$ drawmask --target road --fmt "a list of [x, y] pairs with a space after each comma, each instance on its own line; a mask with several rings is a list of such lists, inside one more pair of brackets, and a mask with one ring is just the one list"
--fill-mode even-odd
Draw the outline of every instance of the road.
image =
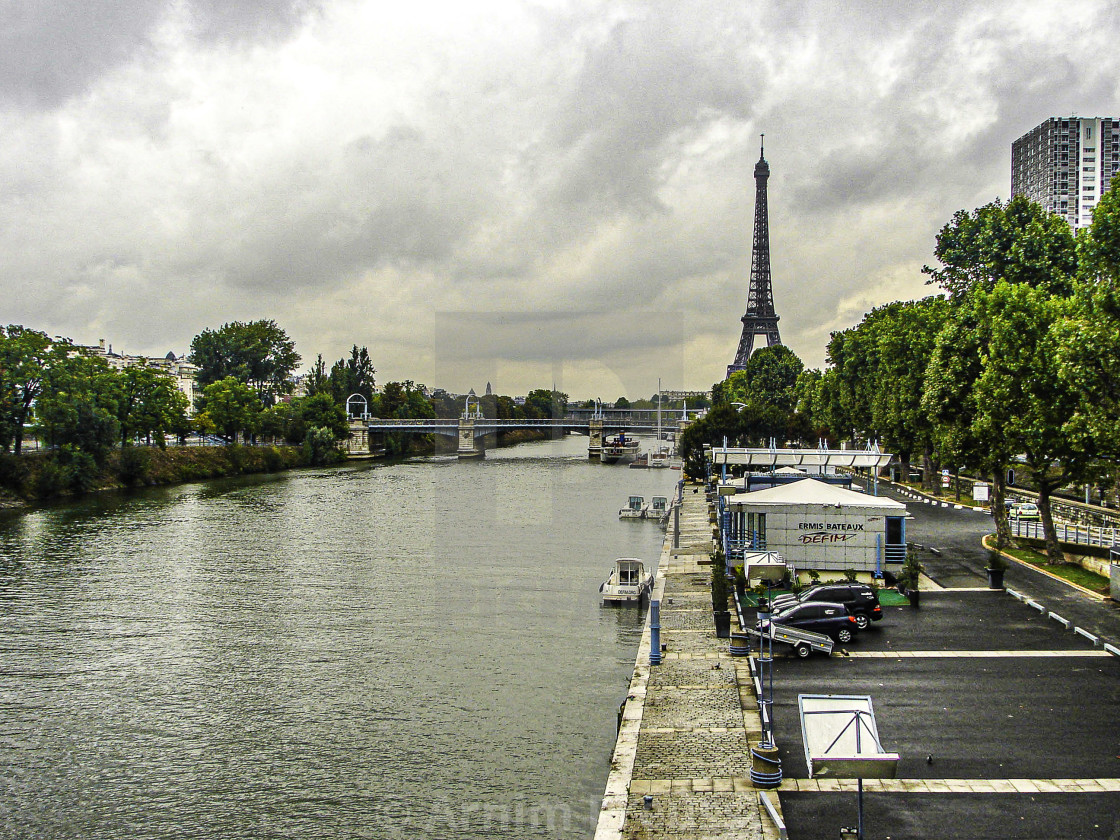
[[[907, 540], [938, 550], [921, 554], [927, 575], [946, 590], [924, 592], [920, 608], [886, 607], [884, 618], [854, 640], [846, 656], [776, 659], [774, 681], [775, 740], [781, 751], [785, 778], [780, 797], [791, 839], [837, 838], [840, 827], [856, 825], [858, 796], [835, 780], [809, 780], [796, 701], [800, 694], [871, 695], [883, 749], [901, 754], [896, 780], [865, 782], [864, 811], [865, 838], [1069, 838], [1120, 840], [1120, 657], [1108, 655], [1051, 618], [1004, 593], [986, 589], [986, 553], [979, 540], [993, 529], [987, 514], [917, 503], [880, 484], [880, 491], [907, 503], [913, 518], [907, 522]], [[1013, 564], [1005, 576], [1007, 585], [1113, 643], [1120, 642], [1120, 610], [1113, 602], [1092, 598], [1029, 567]]]
[[[917, 502], [882, 482], [879, 486], [880, 494], [905, 502], [912, 519], [907, 521], [907, 540], [938, 552], [923, 551], [920, 556], [927, 575], [939, 585], [946, 588], [986, 587], [987, 551], [981, 546], [981, 537], [995, 532], [990, 515], [967, 508], [961, 510]], [[1120, 604], [1110, 600], [1095, 599], [1024, 564], [1012, 563], [1005, 573], [1005, 585], [1031, 598], [1091, 633], [1120, 646]]]

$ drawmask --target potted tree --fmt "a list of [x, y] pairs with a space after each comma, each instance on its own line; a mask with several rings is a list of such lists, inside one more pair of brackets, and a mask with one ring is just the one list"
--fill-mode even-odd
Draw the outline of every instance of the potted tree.
[[921, 573], [924, 568], [914, 553], [909, 554], [899, 577], [899, 589], [905, 593], [912, 607], [918, 607], [920, 602], [919, 586]]
[[736, 592], [739, 598], [740, 602], [744, 602], [746, 587], [748, 582], [743, 564], [734, 567], [734, 583]]
[[985, 569], [988, 581], [988, 585], [990, 589], [1004, 589], [1004, 584], [1003, 579], [1005, 571], [1009, 565], [1007, 560], [1001, 552], [997, 550], [989, 550], [988, 555], [988, 563]]
[[728, 606], [729, 590], [726, 563], [721, 546], [711, 556], [711, 586], [713, 609], [713, 615], [717, 638], [730, 638], [730, 613]]

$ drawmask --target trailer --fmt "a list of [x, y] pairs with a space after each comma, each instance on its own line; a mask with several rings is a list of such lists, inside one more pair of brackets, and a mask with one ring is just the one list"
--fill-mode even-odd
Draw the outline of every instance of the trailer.
[[[771, 623], [773, 642], [789, 646], [798, 657], [803, 658], [808, 657], [813, 651], [828, 655], [832, 653], [834, 643], [831, 637], [823, 634], [786, 625]], [[769, 634], [764, 634], [757, 629], [750, 629], [748, 633], [760, 640], [769, 637]]]

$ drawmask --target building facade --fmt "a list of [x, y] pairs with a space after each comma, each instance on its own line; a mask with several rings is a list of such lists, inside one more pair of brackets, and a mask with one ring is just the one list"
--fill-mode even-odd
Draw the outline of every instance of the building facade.
[[892, 499], [844, 489], [809, 477], [799, 481], [762, 490], [735, 494], [727, 499], [729, 546], [742, 546], [747, 550], [777, 552], [799, 572], [810, 570], [842, 572], [849, 569], [874, 575], [887, 571], [897, 574], [906, 559], [905, 505]]
[[1113, 117], [1080, 118], [1076, 117], [1051, 117], [1012, 143], [1012, 196], [1023, 195], [1038, 203], [1045, 209], [1063, 217], [1074, 228], [1088, 227], [1092, 220], [1092, 211], [1120, 169], [1120, 119]]
[[103, 357], [110, 366], [118, 370], [131, 366], [147, 366], [171, 377], [178, 388], [188, 400], [187, 414], [192, 417], [195, 412], [195, 404], [199, 394], [197, 379], [198, 368], [183, 357], [177, 357], [170, 351], [165, 357], [156, 359], [143, 356], [128, 355], [114, 352], [111, 344], [107, 346], [103, 338], [96, 346], [86, 345], [76, 345], [77, 349], [83, 350], [91, 355]]

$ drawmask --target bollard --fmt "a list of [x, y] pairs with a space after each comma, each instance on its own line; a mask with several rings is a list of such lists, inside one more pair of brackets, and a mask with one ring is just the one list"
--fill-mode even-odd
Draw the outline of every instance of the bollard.
[[771, 788], [779, 786], [782, 781], [781, 761], [778, 748], [774, 744], [760, 743], [750, 749], [752, 761], [750, 776], [752, 783], [756, 788]]
[[652, 600], [650, 606], [650, 658], [649, 656], [650, 665], [659, 665], [662, 660], [662, 647], [660, 641], [660, 600]]
[[737, 633], [733, 632], [730, 634], [729, 649], [730, 656], [749, 656], [751, 652], [749, 635], [745, 633]]

